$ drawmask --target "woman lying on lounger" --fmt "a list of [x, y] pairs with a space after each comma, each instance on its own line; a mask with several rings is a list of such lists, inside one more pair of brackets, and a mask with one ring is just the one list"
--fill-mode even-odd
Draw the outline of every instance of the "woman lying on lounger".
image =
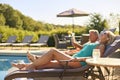
[[[72, 56], [70, 56], [62, 52], [60, 52], [60, 51], [56, 49], [52, 49], [50, 50], [45, 54], [37, 59], [36, 59], [31, 63], [26, 63], [28, 64], [24, 63], [25, 64], [14, 63], [12, 64], [13, 66], [23, 70], [32, 70], [36, 69], [49, 68], [64, 68], [62, 67], [66, 64], [64, 62], [60, 62], [60, 60], [77, 60], [76, 57], [91, 57], [92, 56], [92, 52], [94, 48], [96, 48], [100, 49], [101, 55], [102, 56], [104, 52], [105, 48], [105, 45], [113, 42], [115, 38], [115, 36], [112, 32], [108, 31], [105, 31], [105, 32], [101, 34], [99, 40], [99, 44], [97, 43], [90, 43], [89, 45], [85, 46], [84, 47], [84, 48]], [[81, 62], [73, 61], [74, 62], [69, 62], [68, 65], [70, 68], [77, 68], [85, 65], [85, 62]], [[83, 58], [78, 61], [85, 61], [85, 58], [83, 60]]]

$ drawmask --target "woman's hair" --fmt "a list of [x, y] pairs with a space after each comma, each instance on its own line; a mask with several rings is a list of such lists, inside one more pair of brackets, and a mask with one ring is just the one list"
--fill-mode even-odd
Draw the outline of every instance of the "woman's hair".
[[108, 44], [110, 44], [115, 40], [116, 36], [113, 32], [109, 31], [105, 31], [105, 33], [107, 33], [109, 40], [107, 43]]

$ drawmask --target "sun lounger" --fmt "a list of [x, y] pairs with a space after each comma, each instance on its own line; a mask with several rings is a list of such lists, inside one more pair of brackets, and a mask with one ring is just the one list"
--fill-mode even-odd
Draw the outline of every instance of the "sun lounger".
[[49, 36], [45, 35], [41, 35], [37, 43], [30, 43], [29, 45], [30, 47], [34, 46], [38, 47], [43, 46], [47, 46], [47, 42], [49, 38]]
[[[67, 68], [67, 63], [68, 65], [69, 60], [64, 61], [66, 62], [66, 66], [62, 69], [48, 69], [32, 70], [18, 70], [13, 72], [9, 74], [5, 77], [5, 80], [11, 80], [15, 78], [20, 78], [24, 77], [29, 78], [33, 78], [34, 80], [34, 78], [49, 77], [59, 77], [60, 79], [61, 80], [65, 77], [68, 77], [75, 76], [73, 77], [78, 76], [84, 76], [86, 79], [88, 76], [92, 76], [93, 80], [97, 77], [98, 78], [101, 80], [105, 80], [105, 79], [100, 68], [101, 67], [98, 67], [99, 71], [98, 69], [99, 74], [94, 74], [93, 67], [93, 66], [88, 65], [78, 68], [73, 69]], [[118, 36], [114, 42], [106, 49], [105, 54], [103, 57], [106, 57], [113, 53], [118, 49], [120, 48], [120, 36]]]
[[0, 43], [0, 46], [5, 46], [3, 47], [8, 46], [9, 46], [13, 44], [16, 40], [17, 37], [15, 36], [9, 36], [7, 41], [4, 43]]
[[32, 40], [33, 36], [29, 35], [26, 35], [28, 36], [25, 36], [21, 43], [16, 43], [12, 44], [12, 47], [21, 47], [22, 49], [23, 46], [27, 46]]

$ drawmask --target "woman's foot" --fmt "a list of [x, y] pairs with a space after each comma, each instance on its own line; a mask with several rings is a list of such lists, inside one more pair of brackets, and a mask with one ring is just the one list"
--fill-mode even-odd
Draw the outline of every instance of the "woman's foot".
[[29, 52], [27, 52], [27, 57], [31, 62], [35, 62], [34, 61], [36, 58], [37, 57]]

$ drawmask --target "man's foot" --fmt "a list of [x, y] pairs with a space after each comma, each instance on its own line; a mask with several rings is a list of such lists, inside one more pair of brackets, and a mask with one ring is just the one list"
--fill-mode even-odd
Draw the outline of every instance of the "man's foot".
[[13, 63], [12, 62], [12, 66], [15, 67], [19, 68], [20, 70], [24, 68], [25, 66], [25, 64]]
[[26, 66], [25, 70], [35, 70], [35, 66], [32, 64], [30, 64]]
[[31, 62], [35, 62], [34, 61], [36, 58], [37, 57], [29, 52], [27, 52], [27, 57]]

